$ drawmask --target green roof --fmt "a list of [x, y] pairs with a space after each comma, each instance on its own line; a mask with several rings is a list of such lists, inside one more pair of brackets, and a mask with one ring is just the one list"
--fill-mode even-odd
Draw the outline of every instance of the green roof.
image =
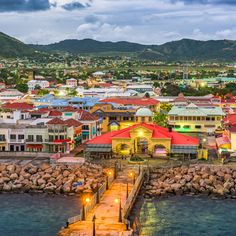
[[222, 108], [220, 107], [199, 107], [192, 103], [187, 106], [173, 106], [168, 115], [173, 116], [224, 116], [225, 114], [222, 110]]

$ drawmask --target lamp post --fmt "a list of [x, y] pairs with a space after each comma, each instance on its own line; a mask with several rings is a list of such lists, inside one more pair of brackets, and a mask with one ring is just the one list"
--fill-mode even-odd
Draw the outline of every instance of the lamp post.
[[129, 188], [128, 184], [128, 180], [127, 179], [126, 192], [126, 199], [128, 199], [129, 193], [129, 189], [127, 188]]
[[112, 171], [108, 171], [106, 178], [106, 190], [110, 189], [109, 188], [109, 176], [112, 176]]
[[95, 223], [96, 219], [96, 216], [94, 215], [92, 220], [93, 224], [93, 234], [91, 235], [96, 236], [96, 227]]
[[96, 202], [99, 203], [100, 201], [99, 190], [99, 186], [97, 182], [96, 189]]
[[86, 197], [88, 198], [85, 198], [84, 202], [83, 200], [82, 211], [82, 221], [85, 221], [86, 219], [86, 213], [85, 209], [86, 205], [90, 202], [90, 198]]
[[121, 198], [117, 199], [119, 198], [115, 199], [115, 202], [118, 203], [119, 203], [119, 209], [118, 222], [122, 223], [122, 213], [121, 202]]
[[135, 184], [136, 176], [135, 177], [135, 172], [130, 172], [129, 176], [133, 178], [133, 186]]

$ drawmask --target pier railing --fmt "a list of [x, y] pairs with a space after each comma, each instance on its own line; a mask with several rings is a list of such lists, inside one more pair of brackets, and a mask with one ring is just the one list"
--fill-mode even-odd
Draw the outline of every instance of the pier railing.
[[130, 212], [131, 211], [134, 204], [137, 196], [143, 183], [145, 174], [146, 174], [148, 170], [144, 167], [145, 168], [142, 168], [138, 177], [136, 180], [131, 192], [130, 193], [124, 205], [122, 210], [123, 222], [126, 223], [129, 221], [127, 219]]
[[79, 221], [85, 220], [87, 215], [88, 215], [90, 211], [92, 211], [94, 207], [98, 204], [101, 198], [107, 189], [107, 187], [109, 188], [112, 184], [115, 178], [115, 176], [113, 175], [111, 176], [110, 176], [106, 179], [105, 183], [104, 183], [97, 189], [96, 193], [93, 194], [89, 199], [90, 199], [89, 203], [83, 204], [82, 210], [81, 210], [79, 214], [73, 217], [70, 217], [67, 221], [67, 225], [69, 225], [75, 223]]

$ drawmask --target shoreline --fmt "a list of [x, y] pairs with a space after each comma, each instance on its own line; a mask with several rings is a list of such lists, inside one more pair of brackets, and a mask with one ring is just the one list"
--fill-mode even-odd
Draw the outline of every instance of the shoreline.
[[228, 166], [194, 165], [187, 166], [189, 167], [184, 166], [165, 169], [153, 168], [150, 174], [150, 180], [144, 184], [144, 195], [146, 198], [159, 197], [177, 196], [188, 195], [201, 195], [210, 197], [215, 198], [229, 198], [236, 199], [236, 169]]
[[79, 195], [84, 193], [88, 194], [92, 194], [96, 189], [104, 183], [105, 179], [105, 174], [104, 170], [101, 166], [86, 162], [84, 164], [71, 166], [65, 165], [57, 165], [45, 163], [38, 165], [34, 165], [30, 164], [26, 165], [22, 165], [9, 163], [0, 164], [0, 193], [45, 193], [59, 195], [61, 194], [66, 195]]

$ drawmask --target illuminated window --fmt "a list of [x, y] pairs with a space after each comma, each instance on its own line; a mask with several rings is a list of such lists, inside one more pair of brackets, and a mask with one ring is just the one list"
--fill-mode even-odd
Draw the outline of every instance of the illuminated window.
[[195, 128], [197, 129], [201, 129], [201, 125], [196, 125]]

